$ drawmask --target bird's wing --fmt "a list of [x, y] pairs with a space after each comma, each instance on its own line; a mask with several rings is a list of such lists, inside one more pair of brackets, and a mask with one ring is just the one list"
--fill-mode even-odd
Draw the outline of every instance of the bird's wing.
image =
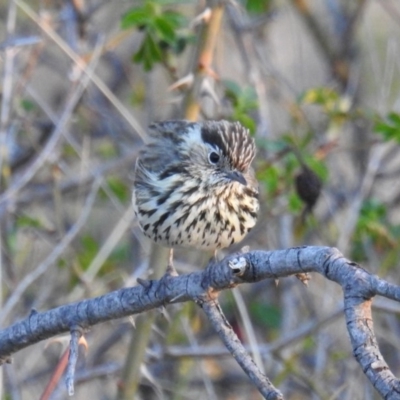
[[153, 122], [149, 127], [149, 133], [151, 137], [157, 139], [164, 138], [170, 141], [175, 144], [179, 145], [183, 141], [182, 136], [186, 135], [192, 127], [194, 127], [199, 124], [197, 123], [184, 120], [169, 120], [171, 121]]
[[161, 174], [165, 171], [170, 169], [174, 170], [176, 165], [179, 165], [182, 161], [182, 153], [180, 149], [181, 144], [185, 142], [185, 135], [197, 124], [192, 122], [181, 120], [173, 120], [169, 121], [157, 122], [151, 124], [149, 127], [149, 133], [152, 141], [146, 146], [144, 147], [139, 156], [141, 168], [153, 173]]
[[166, 167], [172, 163], [179, 161], [179, 154], [177, 146], [176, 146], [169, 141], [161, 138], [156, 141], [150, 143], [140, 151], [139, 157], [140, 163], [140, 168], [148, 171], [152, 173], [161, 173]]

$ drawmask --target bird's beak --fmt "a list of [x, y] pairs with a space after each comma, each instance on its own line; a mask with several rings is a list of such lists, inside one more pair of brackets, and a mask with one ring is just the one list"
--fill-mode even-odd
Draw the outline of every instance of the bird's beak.
[[247, 185], [247, 182], [243, 175], [240, 172], [236, 171], [230, 171], [225, 174], [225, 177], [230, 180], [239, 182], [245, 186]]

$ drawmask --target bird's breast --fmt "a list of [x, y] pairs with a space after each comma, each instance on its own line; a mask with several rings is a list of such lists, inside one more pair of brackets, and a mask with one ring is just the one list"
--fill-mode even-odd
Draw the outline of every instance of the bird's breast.
[[139, 223], [145, 235], [160, 244], [171, 247], [191, 247], [204, 250], [213, 250], [226, 247], [241, 240], [253, 227], [256, 222], [259, 205], [256, 191], [237, 182], [232, 183], [223, 187], [214, 188], [192, 180], [185, 180], [172, 183], [157, 196], [152, 195], [136, 194], [134, 204]]

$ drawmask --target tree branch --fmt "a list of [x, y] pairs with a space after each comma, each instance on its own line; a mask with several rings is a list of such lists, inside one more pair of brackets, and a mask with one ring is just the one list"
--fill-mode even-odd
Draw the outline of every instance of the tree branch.
[[283, 399], [282, 395], [272, 384], [269, 380], [260, 370], [251, 358], [224, 315], [218, 301], [210, 299], [205, 301], [198, 301], [198, 303], [207, 316], [214, 329], [229, 351], [235, 359], [266, 399]]
[[[140, 281], [140, 285], [134, 287], [121, 289], [99, 297], [63, 306], [44, 312], [34, 311], [25, 319], [0, 332], [0, 362], [7, 362], [13, 353], [35, 343], [61, 333], [66, 332], [77, 326], [85, 329], [98, 323], [139, 313], [170, 304], [192, 300], [201, 305], [215, 328], [224, 321], [222, 314], [215, 317], [216, 303], [219, 292], [243, 283], [252, 283], [271, 278], [275, 279], [299, 273], [316, 272], [341, 285], [344, 295], [344, 311], [354, 356], [368, 378], [379, 393], [386, 399], [399, 399], [400, 381], [393, 375], [380, 352], [373, 329], [373, 323], [371, 313], [371, 300], [374, 295], [380, 295], [398, 301], [400, 300], [400, 287], [389, 283], [371, 274], [355, 263], [348, 260], [335, 248], [310, 246], [273, 251], [253, 251], [248, 253], [232, 255], [217, 263], [210, 263], [205, 270], [175, 277], [167, 275], [160, 280]], [[235, 358], [246, 371], [262, 393], [267, 396], [260, 388], [262, 373], [256, 379], [243, 364], [248, 362], [247, 355], [243, 350], [237, 351], [239, 343], [235, 343], [229, 325], [225, 324], [216, 330]], [[270, 394], [270, 398], [282, 398], [277, 390], [274, 397]], [[227, 330], [222, 336], [221, 330]], [[220, 321], [215, 323], [214, 317]]]

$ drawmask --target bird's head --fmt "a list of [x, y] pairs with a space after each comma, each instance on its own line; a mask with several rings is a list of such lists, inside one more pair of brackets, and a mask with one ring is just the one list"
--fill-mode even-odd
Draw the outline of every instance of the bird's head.
[[197, 178], [207, 186], [211, 186], [218, 185], [222, 186], [231, 185], [235, 182], [241, 185], [248, 186], [256, 186], [254, 175], [251, 167], [251, 163], [255, 155], [255, 146], [254, 141], [249, 134], [249, 131], [238, 122], [216, 121], [207, 121], [200, 123], [193, 123], [188, 131], [182, 146], [186, 149], [188, 167], [193, 177]]

